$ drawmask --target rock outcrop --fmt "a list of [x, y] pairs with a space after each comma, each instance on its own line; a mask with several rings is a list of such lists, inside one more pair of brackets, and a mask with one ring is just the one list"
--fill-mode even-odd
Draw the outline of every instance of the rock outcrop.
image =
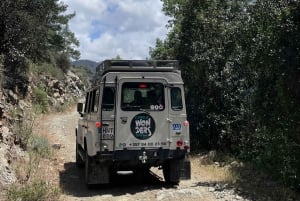
[[50, 108], [65, 105], [73, 102], [82, 96], [85, 88], [79, 77], [70, 71], [65, 75], [65, 79], [59, 80], [46, 76], [42, 76], [39, 78], [31, 79], [30, 85], [28, 87], [26, 96], [16, 93], [9, 89], [0, 89], [0, 192], [2, 191], [4, 186], [11, 184], [17, 181], [17, 177], [12, 166], [13, 161], [22, 160], [22, 158], [26, 158], [26, 152], [21, 149], [18, 135], [13, 126], [15, 124], [23, 121], [26, 117], [26, 113], [31, 110], [34, 96], [33, 89], [37, 87], [43, 86], [44, 90], [47, 94], [47, 97]]

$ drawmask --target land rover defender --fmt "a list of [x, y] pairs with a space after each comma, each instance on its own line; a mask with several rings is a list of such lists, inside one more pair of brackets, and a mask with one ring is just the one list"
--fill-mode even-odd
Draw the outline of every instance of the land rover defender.
[[77, 108], [80, 116], [76, 130], [76, 165], [85, 167], [85, 179], [87, 185], [110, 183], [112, 175], [119, 171], [148, 171], [152, 167], [158, 167], [162, 169], [165, 181], [177, 185], [181, 179], [190, 179], [190, 167], [189, 154], [190, 148], [189, 125], [186, 112], [183, 82], [177, 61], [119, 60], [106, 60], [97, 66], [93, 87], [87, 91], [84, 103], [78, 103]]

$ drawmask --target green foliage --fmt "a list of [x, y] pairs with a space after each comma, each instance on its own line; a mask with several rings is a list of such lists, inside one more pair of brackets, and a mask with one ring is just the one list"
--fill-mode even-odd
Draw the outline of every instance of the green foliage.
[[33, 62], [30, 66], [30, 71], [34, 73], [37, 77], [39, 76], [46, 75], [50, 76], [59, 80], [63, 80], [65, 77], [63, 73], [62, 69], [56, 67], [54, 64], [49, 63], [33, 64]]
[[47, 93], [40, 87], [36, 87], [38, 88], [34, 88], [33, 90], [34, 104], [38, 106], [37, 108], [42, 112], [40, 113], [47, 113], [49, 111], [49, 107]]
[[40, 136], [31, 134], [30, 137], [28, 145], [29, 159], [29, 161], [26, 167], [26, 176], [28, 180], [32, 177], [37, 170], [38, 170], [40, 162], [42, 158], [46, 158], [50, 156], [51, 152], [50, 151], [49, 143], [47, 138], [43, 136]]
[[[33, 127], [34, 121], [24, 121], [26, 120], [17, 122], [16, 123], [14, 127], [15, 128], [14, 132], [15, 132], [17, 137], [17, 141], [19, 142], [21, 147], [25, 150], [27, 150], [29, 145], [30, 139], [32, 135], [33, 129], [32, 131]], [[18, 112], [17, 115], [19, 114]]]
[[41, 201], [54, 200], [58, 200], [59, 198], [59, 190], [46, 183], [45, 181], [36, 181], [29, 184], [26, 184], [22, 186], [13, 186], [8, 189], [6, 193], [7, 201], [16, 201], [20, 200], [25, 201]]
[[121, 60], [122, 59], [120, 55], [119, 54], [114, 58], [111, 59], [117, 60]]
[[63, 71], [64, 73], [68, 73], [67, 72], [71, 67], [71, 63], [69, 58], [67, 54], [59, 54], [61, 55], [57, 55], [56, 58], [56, 63], [57, 67]]
[[163, 59], [174, 58], [180, 60], [182, 73], [186, 86], [186, 99], [188, 115], [191, 126], [191, 141], [193, 150], [208, 149], [215, 149], [228, 151], [254, 163], [274, 176], [281, 179], [288, 185], [299, 188], [300, 179], [300, 166], [297, 159], [300, 154], [300, 129], [299, 125], [300, 119], [300, 81], [299, 61], [300, 55], [300, 2], [274, 1], [261, 0], [257, 1], [223, 1], [193, 0], [189, 1], [173, 0], [163, 0], [164, 5], [163, 9], [166, 14], [173, 18], [169, 24], [171, 30], [165, 41], [157, 40], [155, 48], [149, 48], [152, 59]]
[[49, 143], [47, 138], [43, 136], [32, 135], [30, 141], [30, 150], [35, 153], [44, 158], [48, 157], [50, 154], [50, 148]]
[[[6, 88], [14, 87], [17, 84], [24, 94], [27, 94], [26, 87], [28, 83], [28, 78], [24, 72], [28, 72], [28, 60], [38, 63], [49, 62], [53, 64], [57, 64], [62, 65], [64, 70], [70, 67], [65, 65], [66, 58], [70, 57], [76, 59], [79, 57], [79, 53], [75, 48], [80, 44], [73, 34], [69, 29], [68, 24], [69, 20], [76, 14], [65, 14], [67, 10], [67, 6], [58, 0], [39, 1], [23, 0], [9, 1], [11, 0], [2, 0], [0, 3], [0, 27], [1, 31], [0, 36], [0, 55], [4, 55], [4, 65], [6, 77], [11, 78], [6, 81], [7, 85]], [[53, 54], [58, 55], [58, 63], [52, 62], [51, 59]], [[63, 58], [64, 63], [61, 63]]]

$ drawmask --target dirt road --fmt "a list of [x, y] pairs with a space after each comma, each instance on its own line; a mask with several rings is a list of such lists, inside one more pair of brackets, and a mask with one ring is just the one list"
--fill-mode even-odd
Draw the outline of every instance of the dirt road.
[[41, 166], [46, 171], [44, 177], [50, 182], [58, 186], [61, 190], [62, 194], [60, 199], [66, 201], [77, 200], [83, 201], [120, 200], [128, 201], [147, 200], [152, 201], [157, 200], [161, 201], [178, 200], [200, 200], [205, 201], [224, 200], [236, 201], [234, 200], [245, 201], [249, 200], [237, 194], [234, 189], [228, 189], [206, 178], [205, 174], [198, 167], [199, 160], [196, 158], [192, 158], [192, 179], [180, 182], [179, 186], [166, 186], [162, 178], [161, 170], [156, 169], [152, 169], [152, 172], [144, 176], [143, 180], [138, 181], [134, 175], [119, 175], [113, 183], [109, 185], [103, 185], [97, 186], [92, 190], [88, 190], [84, 183], [84, 170], [76, 167], [75, 162], [75, 136], [74, 131], [76, 127], [79, 116], [74, 109], [67, 112], [48, 115], [39, 119], [34, 131], [40, 134], [47, 135], [50, 141], [54, 151], [54, 156], [44, 162]]

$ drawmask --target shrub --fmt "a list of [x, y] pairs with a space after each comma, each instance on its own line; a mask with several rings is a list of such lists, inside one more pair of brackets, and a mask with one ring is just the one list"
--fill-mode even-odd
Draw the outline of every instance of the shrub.
[[48, 99], [47, 94], [41, 87], [38, 87], [33, 90], [34, 102], [37, 106], [38, 105], [37, 107], [35, 106], [38, 110], [39, 111], [41, 111], [41, 113], [47, 113], [49, 109]]
[[30, 150], [35, 153], [44, 158], [48, 156], [49, 156], [50, 152], [49, 143], [47, 138], [43, 136], [32, 135], [31, 139], [30, 140]]
[[24, 148], [22, 149], [27, 150], [29, 144], [29, 140], [32, 135], [33, 123], [33, 121], [29, 122], [30, 121], [22, 121], [15, 125], [15, 132], [17, 136], [17, 140], [19, 141], [21, 148]]
[[7, 190], [6, 195], [8, 201], [20, 201], [18, 200], [27, 201], [39, 201], [54, 200], [58, 200], [59, 196], [59, 189], [55, 188], [43, 181], [34, 181], [34, 182], [20, 186], [15, 186], [17, 185], [12, 186]]
[[57, 67], [53, 64], [47, 63], [43, 63], [41, 64], [31, 64], [30, 66], [31, 72], [38, 76], [45, 75], [50, 75], [50, 76], [55, 78], [59, 80], [63, 80], [65, 78], [62, 69], [61, 69]]

